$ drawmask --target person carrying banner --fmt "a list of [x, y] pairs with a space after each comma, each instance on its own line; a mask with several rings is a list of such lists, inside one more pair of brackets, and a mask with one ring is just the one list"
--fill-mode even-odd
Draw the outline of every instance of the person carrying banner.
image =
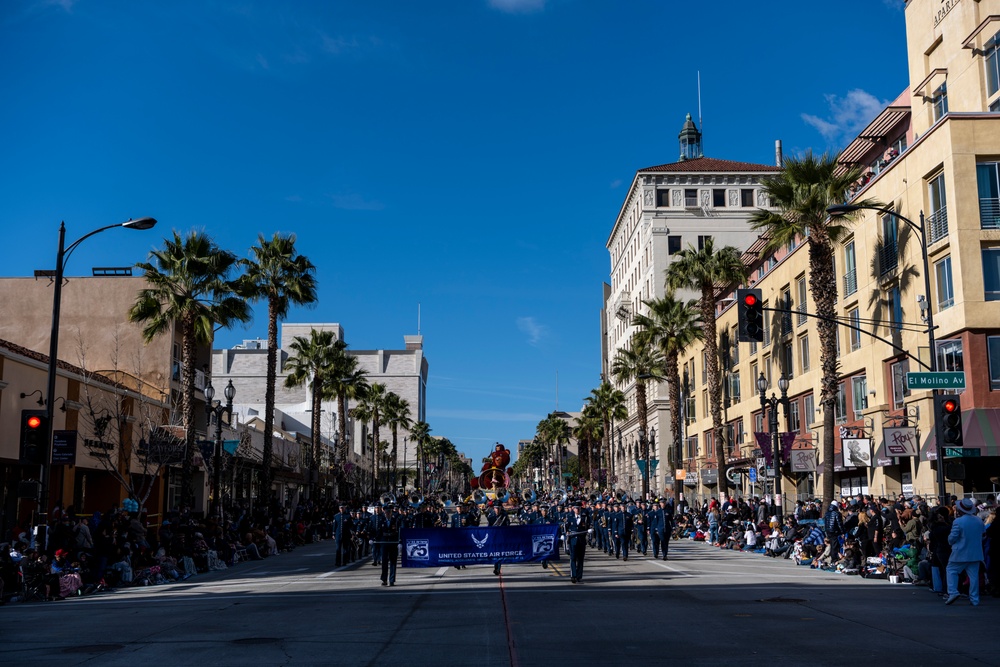
[[[492, 527], [506, 527], [510, 525], [510, 518], [504, 507], [502, 502], [495, 500], [490, 502], [490, 506], [487, 515], [488, 525]], [[498, 560], [494, 565], [493, 574], [499, 576], [501, 572], [502, 561]]]

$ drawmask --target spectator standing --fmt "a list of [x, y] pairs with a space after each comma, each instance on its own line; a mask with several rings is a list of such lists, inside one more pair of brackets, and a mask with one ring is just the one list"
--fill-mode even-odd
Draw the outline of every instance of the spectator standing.
[[956, 518], [952, 525], [948, 540], [952, 548], [950, 559], [947, 566], [947, 575], [949, 596], [945, 602], [947, 606], [959, 599], [958, 588], [960, 573], [965, 572], [969, 578], [969, 600], [974, 607], [979, 605], [979, 566], [984, 557], [983, 546], [984, 522], [977, 516], [975, 501], [969, 497], [955, 503]]

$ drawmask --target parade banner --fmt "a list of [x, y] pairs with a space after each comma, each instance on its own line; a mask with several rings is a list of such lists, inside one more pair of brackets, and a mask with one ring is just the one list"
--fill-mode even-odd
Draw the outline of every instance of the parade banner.
[[401, 531], [402, 552], [401, 559], [402, 567], [429, 567], [484, 564], [534, 562], [546, 560], [559, 560], [558, 537], [558, 526], [545, 524], [523, 526], [415, 529], [405, 529]]

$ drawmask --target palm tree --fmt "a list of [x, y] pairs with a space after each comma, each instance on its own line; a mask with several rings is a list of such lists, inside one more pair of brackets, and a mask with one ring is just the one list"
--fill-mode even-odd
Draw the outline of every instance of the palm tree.
[[412, 426], [411, 412], [408, 401], [391, 392], [386, 396], [385, 415], [385, 423], [390, 426], [392, 438], [391, 459], [393, 467], [392, 474], [392, 488], [395, 489], [398, 470], [398, 432], [399, 428], [408, 429]]
[[[830, 218], [826, 208], [846, 201], [849, 188], [860, 176], [861, 168], [843, 168], [836, 158], [825, 154], [818, 158], [808, 151], [802, 158], [786, 158], [781, 173], [764, 181], [764, 191], [778, 211], [759, 209], [749, 218], [753, 229], [763, 230], [768, 239], [767, 251], [776, 249], [797, 238], [805, 238], [809, 252], [809, 288], [815, 304], [822, 370], [820, 403], [823, 407], [822, 484], [823, 501], [826, 505], [834, 499], [834, 462], [835, 406], [839, 381], [839, 365], [837, 360], [835, 306], [838, 288], [834, 265], [834, 245], [843, 235], [850, 217]], [[861, 207], [881, 205], [873, 199], [851, 202]]]
[[[637, 327], [639, 335], [646, 336], [661, 349], [664, 355], [669, 400], [671, 408], [671, 425], [673, 441], [669, 459], [673, 462], [672, 470], [676, 470], [682, 463], [680, 392], [679, 358], [681, 353], [696, 340], [700, 340], [704, 334], [696, 300], [683, 301], [678, 299], [671, 293], [661, 298], [643, 302], [649, 310], [649, 315], [636, 315], [632, 324]], [[720, 456], [720, 477], [724, 476], [725, 454]]]
[[[665, 359], [662, 351], [650, 342], [647, 337], [638, 332], [630, 339], [629, 345], [618, 350], [612, 364], [611, 373], [620, 382], [635, 381], [638, 418], [641, 431], [648, 434], [648, 408], [646, 398], [646, 382], [650, 380], [661, 381], [665, 379]], [[643, 474], [643, 499], [649, 498], [649, 475]], [[648, 461], [648, 451], [649, 441], [647, 436], [644, 442], [643, 458]]]
[[603, 435], [603, 418], [598, 409], [592, 403], [584, 406], [573, 432], [573, 437], [577, 439], [581, 470], [581, 476], [592, 481], [592, 456], [595, 443], [599, 442]]
[[130, 322], [142, 324], [142, 336], [147, 343], [162, 334], [171, 331], [179, 324], [182, 346], [182, 389], [180, 393], [180, 412], [185, 431], [186, 453], [182, 464], [181, 503], [190, 507], [194, 498], [192, 483], [192, 458], [196, 448], [194, 404], [196, 357], [196, 344], [212, 344], [215, 327], [226, 327], [250, 321], [250, 311], [245, 301], [234, 295], [235, 284], [227, 278], [238, 260], [233, 253], [220, 249], [205, 232], [193, 231], [183, 238], [176, 230], [173, 237], [164, 241], [164, 248], [150, 252], [150, 261], [135, 265], [144, 272], [147, 286], [140, 291], [128, 314]]
[[602, 423], [602, 443], [599, 454], [598, 459], [601, 468], [607, 469], [609, 465], [609, 458], [613, 463], [613, 456], [609, 456], [612, 452], [613, 442], [612, 423], [615, 421], [622, 422], [628, 419], [628, 413], [626, 405], [626, 398], [623, 392], [615, 387], [609, 382], [603, 381], [599, 387], [592, 390], [590, 396], [584, 400], [601, 415]]
[[700, 250], [692, 247], [680, 252], [677, 258], [666, 271], [666, 282], [669, 289], [692, 289], [700, 293], [701, 322], [702, 320], [706, 371], [708, 382], [710, 411], [712, 420], [713, 442], [716, 446], [720, 473], [720, 487], [728, 495], [727, 479], [725, 475], [726, 461], [726, 452], [718, 447], [723, 441], [721, 374], [719, 370], [718, 335], [716, 324], [716, 287], [744, 283], [747, 276], [746, 268], [741, 258], [741, 251], [733, 246], [726, 246], [716, 251], [712, 238], [708, 237]]
[[409, 430], [410, 437], [414, 440], [416, 451], [416, 471], [415, 486], [418, 491], [421, 490], [423, 465], [423, 458], [425, 454], [428, 443], [431, 439], [430, 433], [432, 428], [424, 421], [416, 421]]
[[[334, 335], [332, 331], [319, 331], [313, 328], [308, 339], [296, 335], [289, 347], [293, 353], [286, 361], [287, 374], [284, 386], [291, 388], [308, 385], [311, 396], [311, 440], [310, 473], [318, 471], [321, 440], [321, 422], [322, 402], [327, 396], [327, 389], [325, 385], [330, 376]], [[314, 488], [313, 475], [310, 474], [310, 489]]]
[[262, 233], [258, 238], [258, 245], [250, 248], [253, 258], [239, 261], [245, 272], [238, 281], [238, 294], [251, 301], [266, 300], [268, 305], [267, 368], [266, 374], [264, 430], [261, 489], [265, 502], [269, 502], [272, 479], [273, 433], [277, 364], [278, 338], [278, 320], [287, 316], [290, 306], [313, 304], [317, 299], [315, 273], [315, 266], [305, 257], [295, 253], [295, 234], [282, 235], [276, 232], [269, 242]]
[[[380, 428], [385, 411], [387, 391], [385, 383], [372, 383], [364, 393], [358, 397], [358, 402], [351, 412], [352, 416], [360, 421], [372, 423], [372, 444], [380, 443]], [[375, 453], [378, 447], [373, 447], [372, 463], [373, 467], [372, 474], [372, 498], [378, 497], [375, 481], [378, 477], [378, 459]]]
[[328, 383], [331, 393], [335, 395], [337, 399], [339, 446], [338, 458], [342, 467], [347, 461], [350, 444], [347, 427], [348, 401], [361, 395], [368, 389], [367, 374], [364, 370], [359, 368], [359, 361], [356, 357], [347, 353], [347, 343], [341, 340], [336, 340], [333, 346], [331, 376]]

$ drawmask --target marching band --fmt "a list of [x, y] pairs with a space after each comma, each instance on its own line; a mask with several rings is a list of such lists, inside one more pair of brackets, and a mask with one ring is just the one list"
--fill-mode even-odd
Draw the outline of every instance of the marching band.
[[[417, 493], [410, 494], [400, 503], [392, 493], [383, 494], [377, 503], [352, 511], [345, 505], [331, 522], [333, 536], [337, 542], [337, 566], [347, 565], [354, 561], [371, 557], [373, 566], [381, 566], [381, 582], [383, 586], [394, 586], [401, 530], [408, 528], [468, 528], [485, 524], [492, 527], [547, 524], [559, 526], [560, 541], [570, 560], [570, 581], [574, 584], [582, 582], [586, 547], [600, 550], [608, 556], [628, 562], [630, 554], [648, 555], [651, 547], [653, 558], [667, 560], [670, 537], [674, 527], [673, 499], [652, 500], [632, 499], [623, 492], [570, 497], [565, 491], [557, 489], [553, 493], [540, 497], [534, 490], [524, 490], [513, 496], [505, 491], [492, 499], [485, 493], [475, 493], [463, 501], [448, 495], [426, 498]], [[501, 563], [494, 564], [494, 574], [501, 575]], [[549, 568], [549, 562], [542, 559], [542, 568]], [[455, 565], [455, 569], [465, 569], [465, 565]]]

